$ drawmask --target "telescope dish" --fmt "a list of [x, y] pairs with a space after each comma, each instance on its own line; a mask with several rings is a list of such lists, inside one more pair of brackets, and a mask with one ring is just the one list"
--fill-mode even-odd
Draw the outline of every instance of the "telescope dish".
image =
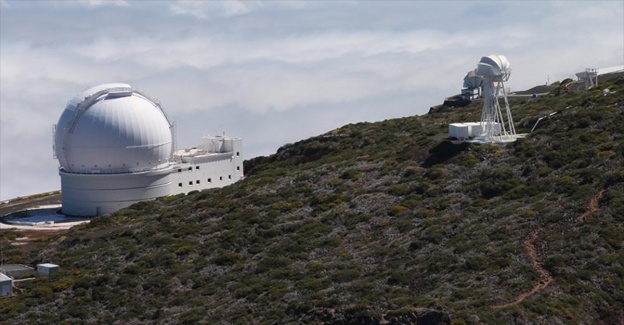
[[462, 87], [470, 89], [478, 88], [482, 86], [483, 80], [482, 76], [477, 75], [476, 70], [472, 70], [467, 73], [467, 74], [464, 79], [464, 83]]

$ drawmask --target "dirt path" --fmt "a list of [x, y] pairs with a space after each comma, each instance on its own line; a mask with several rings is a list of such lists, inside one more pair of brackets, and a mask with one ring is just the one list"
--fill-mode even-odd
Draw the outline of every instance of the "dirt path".
[[511, 302], [505, 304], [493, 306], [495, 308], [506, 308], [520, 303], [532, 295], [546, 287], [553, 279], [549, 272], [544, 268], [539, 260], [534, 244], [542, 230], [541, 227], [533, 231], [528, 238], [524, 240], [523, 245], [533, 267], [540, 275], [540, 280], [528, 291], [520, 294]]
[[604, 193], [605, 189], [603, 188], [594, 196], [590, 199], [588, 207], [588, 210], [577, 218], [577, 222], [581, 223], [584, 222], [587, 217], [591, 214], [599, 210], [599, 208], [598, 203]]
[[[509, 307], [520, 303], [537, 292], [547, 287], [553, 279], [549, 272], [545, 269], [539, 260], [535, 246], [536, 241], [543, 228], [539, 227], [532, 232], [523, 242], [523, 246], [531, 262], [532, 266], [540, 275], [540, 280], [529, 291], [518, 294], [513, 301], [505, 304], [493, 306], [498, 309]], [[577, 218], [577, 222], [582, 223], [590, 214], [599, 210], [598, 202], [604, 193], [605, 189], [603, 188], [594, 196], [590, 199], [587, 211], [582, 214]]]

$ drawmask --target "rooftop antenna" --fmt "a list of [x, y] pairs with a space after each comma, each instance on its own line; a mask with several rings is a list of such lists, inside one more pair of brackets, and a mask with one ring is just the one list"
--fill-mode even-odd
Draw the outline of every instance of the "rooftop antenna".
[[[477, 75], [483, 78], [482, 89], [482, 95], [484, 104], [480, 123], [481, 129], [480, 135], [475, 138], [476, 142], [488, 143], [497, 142], [511, 142], [516, 140], [517, 136], [505, 90], [504, 83], [509, 79], [511, 72], [511, 65], [504, 55], [490, 55], [482, 57], [475, 71]], [[504, 115], [499, 104], [499, 98], [502, 94], [504, 100], [505, 110]]]

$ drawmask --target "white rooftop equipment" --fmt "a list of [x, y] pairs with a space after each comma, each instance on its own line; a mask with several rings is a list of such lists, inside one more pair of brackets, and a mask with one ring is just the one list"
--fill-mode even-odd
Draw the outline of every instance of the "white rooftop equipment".
[[[511, 65], [505, 56], [501, 55], [491, 55], [482, 57], [475, 71], [476, 75], [483, 77], [482, 89], [483, 87], [482, 96], [484, 102], [481, 119], [481, 134], [472, 140], [481, 143], [502, 143], [515, 141], [517, 137], [514, 124], [505, 89], [503, 84], [509, 79], [511, 72]], [[499, 97], [503, 97], [505, 108], [503, 113], [499, 104]]]

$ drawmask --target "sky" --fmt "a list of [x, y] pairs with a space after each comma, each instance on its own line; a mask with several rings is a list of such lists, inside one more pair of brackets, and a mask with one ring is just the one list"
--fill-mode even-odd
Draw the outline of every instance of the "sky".
[[514, 69], [506, 87], [514, 91], [568, 78], [588, 67], [599, 68], [624, 65], [624, 1], [201, 1], [22, 1], [0, 0], [0, 200], [60, 189], [57, 160], [52, 155], [52, 131], [68, 101], [83, 90], [102, 83], [123, 82], [158, 101], [176, 125], [175, 137], [178, 148], [198, 145], [202, 135], [224, 134], [243, 138], [245, 158], [270, 155], [283, 145], [318, 135], [347, 124], [426, 114], [431, 106], [441, 104], [446, 97], [459, 93], [466, 72], [475, 68], [482, 55], [505, 54]]

